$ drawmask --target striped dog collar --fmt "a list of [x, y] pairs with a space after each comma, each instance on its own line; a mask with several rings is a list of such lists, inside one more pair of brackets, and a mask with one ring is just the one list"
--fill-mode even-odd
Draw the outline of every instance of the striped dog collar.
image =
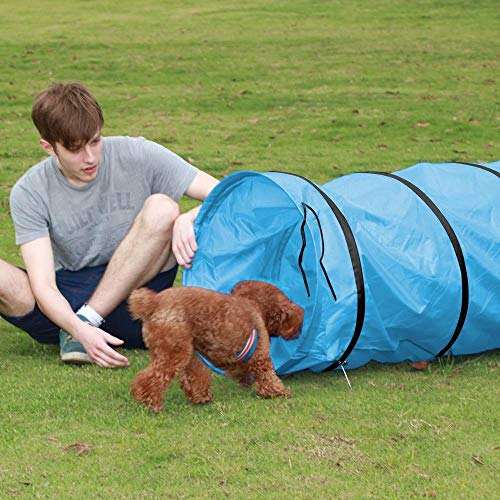
[[[241, 351], [236, 354], [236, 362], [247, 362], [251, 357], [255, 351], [258, 343], [258, 333], [255, 327], [252, 331], [245, 345]], [[198, 352], [196, 352], [200, 359], [209, 367], [216, 372], [220, 374], [226, 374], [223, 370], [217, 367], [202, 355]]]
[[244, 362], [248, 361], [254, 352], [257, 346], [258, 340], [258, 334], [256, 328], [254, 328], [250, 336], [242, 350], [236, 355], [236, 361], [240, 361]]

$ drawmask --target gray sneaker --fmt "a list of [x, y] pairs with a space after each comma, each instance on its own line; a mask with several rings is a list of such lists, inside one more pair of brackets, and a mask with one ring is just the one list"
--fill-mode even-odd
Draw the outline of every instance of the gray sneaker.
[[61, 359], [64, 363], [73, 364], [90, 364], [93, 362], [82, 345], [79, 342], [75, 341], [71, 335], [65, 331], [61, 329], [59, 333], [60, 347], [60, 353]]

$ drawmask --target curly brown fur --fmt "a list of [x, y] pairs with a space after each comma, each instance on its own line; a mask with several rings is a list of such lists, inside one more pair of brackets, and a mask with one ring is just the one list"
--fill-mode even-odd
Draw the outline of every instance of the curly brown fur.
[[[297, 337], [300, 333], [303, 320], [303, 309], [288, 299], [284, 293], [273, 285], [259, 281], [244, 281], [237, 284], [229, 295], [196, 287], [181, 287], [164, 290], [158, 294], [145, 288], [134, 291], [129, 298], [129, 306], [132, 316], [143, 321], [143, 338], [150, 351], [150, 365], [136, 376], [132, 384], [132, 394], [136, 400], [147, 405], [155, 412], [162, 411], [164, 393], [175, 377], [179, 377], [181, 386], [188, 400], [194, 403], [208, 403], [211, 399], [211, 370], [196, 356], [198, 352], [239, 382], [241, 386], [249, 387], [254, 380], [257, 393], [262, 397], [290, 397], [291, 393], [282, 383], [275, 372], [269, 354], [270, 345], [269, 336], [281, 336], [287, 340]], [[257, 347], [247, 362], [236, 362], [236, 354], [243, 348], [254, 327], [259, 335]]]

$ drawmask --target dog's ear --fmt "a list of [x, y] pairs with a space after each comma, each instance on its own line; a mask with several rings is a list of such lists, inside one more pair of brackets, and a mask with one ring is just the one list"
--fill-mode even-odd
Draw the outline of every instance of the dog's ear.
[[300, 333], [302, 328], [304, 312], [303, 308], [291, 301], [289, 301], [282, 309], [282, 317], [279, 331], [279, 335], [286, 340], [289, 340], [297, 337]]

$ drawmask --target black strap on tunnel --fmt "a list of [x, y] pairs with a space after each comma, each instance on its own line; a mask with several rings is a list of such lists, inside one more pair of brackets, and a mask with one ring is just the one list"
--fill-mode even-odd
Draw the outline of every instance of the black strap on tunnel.
[[299, 254], [298, 263], [304, 282], [308, 297], [310, 297], [310, 291], [306, 274], [302, 265], [303, 257], [307, 242], [305, 234], [305, 227], [307, 219], [307, 209], [309, 209], [314, 215], [317, 221], [320, 233], [322, 248], [319, 263], [335, 302], [337, 299], [335, 292], [327, 271], [323, 263], [323, 260], [325, 252], [324, 236], [320, 221], [318, 216], [314, 209], [305, 203], [301, 203], [304, 209], [304, 214], [303, 221], [301, 225], [301, 230], [302, 246]]
[[[303, 219], [300, 230], [302, 242], [302, 246], [299, 255], [298, 260], [298, 264], [306, 290], [307, 296], [310, 297], [310, 290], [306, 274], [304, 270], [302, 265], [303, 257], [306, 246], [307, 240], [306, 242], [305, 227], [307, 219], [306, 205], [303, 202], [304, 214]], [[323, 238], [322, 243], [324, 246]]]
[[467, 165], [479, 168], [486, 171], [491, 173], [500, 178], [500, 173], [491, 168], [487, 167], [483, 165], [479, 164], [464, 162], [453, 162], [457, 164]]
[[409, 181], [394, 174], [382, 172], [363, 172], [371, 174], [385, 176], [396, 180], [402, 183], [414, 192], [430, 209], [435, 215], [445, 230], [449, 238], [455, 253], [458, 263], [461, 275], [462, 293], [462, 297], [461, 308], [456, 326], [453, 334], [451, 338], [444, 348], [435, 357], [441, 357], [449, 350], [459, 337], [465, 321], [468, 309], [469, 301], [469, 289], [466, 265], [464, 256], [458, 239], [453, 229], [443, 214], [431, 199], [420, 189]]
[[343, 354], [335, 361], [323, 371], [331, 371], [343, 364], [354, 348], [360, 336], [364, 321], [365, 313], [365, 292], [363, 275], [360, 256], [353, 233], [345, 217], [337, 206], [329, 196], [320, 188], [314, 183], [308, 179], [300, 175], [288, 172], [273, 171], [276, 173], [290, 175], [301, 179], [310, 184], [323, 198], [336, 217], [345, 238], [353, 270], [357, 291], [357, 309], [356, 320], [353, 334], [351, 340]]

